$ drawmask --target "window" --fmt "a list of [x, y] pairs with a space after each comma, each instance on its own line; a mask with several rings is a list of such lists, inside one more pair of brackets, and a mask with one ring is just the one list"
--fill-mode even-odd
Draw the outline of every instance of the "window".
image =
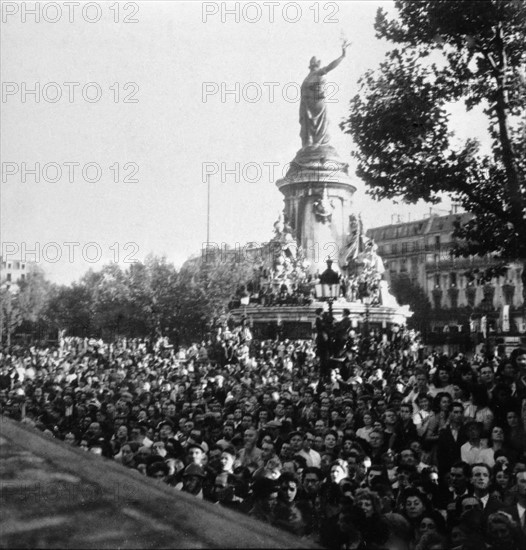
[[401, 250], [402, 254], [406, 254], [408, 251], [408, 244], [407, 242], [403, 242], [401, 245]]
[[24, 281], [26, 276], [24, 275], [26, 274], [21, 274], [21, 280]]
[[393, 243], [391, 249], [392, 247], [392, 254], [397, 254], [398, 252], [398, 247], [397, 243]]
[[440, 240], [440, 236], [439, 235], [434, 237], [434, 246], [436, 250], [439, 250], [440, 248], [440, 244], [441, 244]]
[[11, 269], [12, 265], [11, 267], [11, 263], [8, 263], [7, 266], [8, 269]]
[[451, 273], [450, 276], [450, 286], [457, 286], [457, 273]]
[[407, 272], [407, 258], [406, 260], [405, 258], [401, 260], [401, 267], [400, 271], [403, 272]]
[[439, 274], [435, 274], [434, 279], [435, 285], [436, 287], [440, 287], [440, 276]]
[[21, 269], [25, 269], [25, 265], [23, 262], [21, 265]]
[[6, 276], [6, 280], [9, 282], [13, 281], [12, 280], [11, 275], [11, 273], [8, 273]]

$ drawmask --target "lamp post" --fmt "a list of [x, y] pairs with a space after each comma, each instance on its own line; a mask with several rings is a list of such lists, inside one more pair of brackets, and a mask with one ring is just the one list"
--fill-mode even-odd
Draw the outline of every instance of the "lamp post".
[[329, 323], [320, 316], [317, 320], [317, 353], [320, 363], [320, 381], [318, 385], [318, 392], [321, 392], [325, 383], [328, 383], [330, 376], [330, 359], [332, 346], [331, 342], [332, 332], [333, 310], [333, 302], [339, 297], [340, 287], [340, 282], [339, 275], [332, 268], [332, 261], [329, 257], [327, 261], [327, 268], [319, 277], [319, 283], [315, 285], [315, 294], [317, 299], [321, 301], [327, 301], [329, 308]]
[[315, 285], [315, 290], [316, 298], [320, 300], [325, 300], [328, 302], [329, 310], [329, 314], [332, 319], [333, 315], [333, 302], [339, 297], [340, 289], [340, 282], [339, 275], [332, 268], [332, 259], [327, 259], [327, 269], [319, 276], [319, 283]]

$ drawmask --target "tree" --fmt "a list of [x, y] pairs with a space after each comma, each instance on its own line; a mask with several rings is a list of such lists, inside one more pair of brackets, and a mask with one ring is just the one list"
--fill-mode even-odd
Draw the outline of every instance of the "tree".
[[[378, 70], [370, 70], [360, 80], [360, 91], [351, 101], [350, 115], [341, 127], [352, 135], [357, 146], [358, 174], [366, 183], [372, 196], [379, 199], [402, 198], [411, 204], [419, 200], [438, 202], [445, 192], [475, 216], [466, 224], [457, 223], [455, 254], [464, 256], [492, 254], [500, 263], [486, 271], [485, 279], [500, 274], [511, 260], [526, 260], [526, 186], [525, 182], [526, 144], [526, 85], [524, 74], [526, 59], [526, 3], [519, 0], [431, 0], [415, 1], [399, 0], [394, 3], [398, 11], [398, 19], [390, 19], [382, 9], [378, 11], [375, 26], [377, 36], [396, 44]], [[459, 145], [454, 142], [449, 122], [448, 105], [462, 100], [467, 110], [480, 106], [488, 119], [488, 130], [492, 145], [490, 154], [483, 153], [478, 141], [470, 139]], [[524, 303], [526, 304], [526, 270], [523, 264], [522, 274]]]
[[4, 342], [4, 339], [7, 346], [11, 346], [11, 338], [16, 329], [22, 324], [23, 318], [21, 310], [18, 303], [17, 297], [18, 296], [5, 287], [0, 289], [0, 344]]
[[71, 336], [100, 336], [111, 339], [116, 336], [137, 337], [155, 337], [163, 335], [187, 342], [202, 338], [216, 318], [227, 311], [227, 305], [239, 286], [248, 282], [252, 278], [255, 262], [238, 254], [228, 254], [209, 261], [190, 261], [179, 271], [163, 257], [148, 256], [144, 263], [133, 263], [126, 271], [116, 264], [107, 264], [98, 272], [90, 270], [78, 282], [68, 286], [52, 285], [46, 281], [41, 271], [35, 268], [24, 281], [19, 282], [19, 292], [15, 294], [6, 289], [2, 289], [2, 304], [0, 322], [5, 339], [9, 341], [14, 331], [25, 321], [29, 323], [39, 323], [40, 332], [64, 331]]
[[417, 330], [425, 334], [429, 329], [429, 323], [431, 311], [431, 305], [427, 296], [423, 288], [416, 283], [412, 282], [408, 275], [401, 273], [391, 281], [390, 290], [399, 303], [408, 305], [413, 314], [408, 320], [408, 326]]
[[36, 323], [39, 319], [48, 302], [51, 283], [45, 277], [44, 270], [35, 264], [30, 264], [28, 272], [24, 280], [16, 281], [19, 288], [17, 295], [17, 299], [24, 321], [31, 323]]
[[92, 324], [92, 295], [89, 288], [82, 284], [74, 283], [70, 286], [53, 287], [50, 293], [49, 301], [46, 309], [43, 315], [45, 322], [56, 331], [66, 330], [67, 334], [71, 336], [87, 337], [93, 335]]
[[195, 337], [202, 337], [210, 328], [215, 320], [226, 314], [228, 310], [228, 304], [240, 286], [245, 285], [253, 279], [255, 271], [261, 263], [261, 259], [232, 250], [215, 255], [204, 256], [201, 260], [190, 260], [182, 267], [178, 275], [177, 318], [177, 325], [179, 329], [181, 339], [185, 341], [195, 341]]
[[176, 306], [175, 297], [177, 293], [177, 282], [178, 274], [173, 264], [168, 263], [165, 257], [157, 257], [149, 254], [144, 263], [131, 264], [128, 273], [128, 283], [136, 315], [140, 315], [148, 332], [153, 336], [173, 334], [176, 315]]

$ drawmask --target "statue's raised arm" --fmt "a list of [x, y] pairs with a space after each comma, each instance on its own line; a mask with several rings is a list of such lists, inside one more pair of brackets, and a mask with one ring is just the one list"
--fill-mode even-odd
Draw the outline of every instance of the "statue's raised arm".
[[331, 71], [337, 67], [343, 60], [346, 56], [346, 49], [352, 44], [347, 41], [344, 41], [342, 45], [342, 52], [341, 56], [336, 59], [330, 63], [330, 64], [318, 70], [320, 74], [325, 74]]

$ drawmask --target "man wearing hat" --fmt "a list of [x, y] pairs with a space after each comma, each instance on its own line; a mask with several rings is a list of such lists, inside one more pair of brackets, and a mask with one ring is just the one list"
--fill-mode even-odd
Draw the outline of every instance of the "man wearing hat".
[[195, 464], [199, 466], [199, 467], [203, 467], [204, 462], [206, 459], [206, 453], [203, 447], [200, 443], [196, 442], [190, 442], [187, 446], [186, 450], [187, 452], [187, 464]]
[[193, 462], [186, 467], [183, 473], [183, 479], [181, 489], [183, 491], [191, 494], [202, 500], [203, 498], [203, 484], [206, 476], [202, 468]]

